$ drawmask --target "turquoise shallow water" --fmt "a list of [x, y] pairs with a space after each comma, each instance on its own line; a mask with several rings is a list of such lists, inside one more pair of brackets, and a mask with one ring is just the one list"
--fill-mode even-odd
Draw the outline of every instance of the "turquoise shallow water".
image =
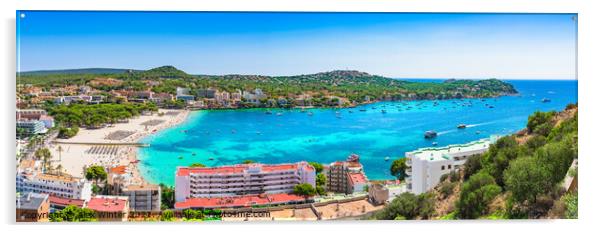
[[[522, 95], [487, 99], [445, 100], [434, 106], [434, 101], [383, 102], [346, 109], [312, 109], [313, 116], [299, 110], [272, 109], [273, 114], [267, 114], [261, 109], [231, 110], [207, 110], [191, 112], [187, 121], [177, 126], [146, 137], [141, 141], [152, 145], [139, 151], [140, 171], [149, 182], [173, 185], [176, 166], [186, 166], [196, 162], [211, 166], [235, 164], [247, 159], [263, 163], [281, 163], [305, 160], [326, 163], [344, 159], [351, 153], [359, 154], [367, 175], [371, 179], [390, 179], [389, 168], [392, 160], [403, 157], [405, 152], [429, 146], [435, 141], [441, 146], [467, 142], [487, 137], [494, 134], [509, 134], [525, 127], [528, 115], [536, 111], [562, 110], [567, 104], [577, 102], [577, 81], [510, 81]], [[424, 140], [423, 133], [429, 129], [440, 133], [435, 140]], [[467, 129], [456, 129], [457, 124], [468, 124]], [[551, 99], [549, 103], [540, 102], [543, 97]], [[392, 159], [388, 161], [383, 160], [388, 156]], [[465, 106], [471, 101], [472, 107]]]

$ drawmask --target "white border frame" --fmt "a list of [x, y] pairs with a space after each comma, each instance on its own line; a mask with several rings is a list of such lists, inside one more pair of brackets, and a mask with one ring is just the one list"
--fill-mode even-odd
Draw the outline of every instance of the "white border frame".
[[[9, 230], [50, 232], [81, 231], [92, 232], [127, 231], [208, 231], [212, 232], [231, 231], [303, 232], [312, 231], [322, 232], [334, 231], [372, 232], [376, 231], [399, 232], [447, 232], [451, 230], [467, 232], [508, 232], [513, 230], [543, 232], [558, 231], [567, 232], [577, 230], [595, 229], [600, 205], [600, 184], [597, 172], [600, 168], [602, 153], [596, 150], [597, 136], [602, 130], [599, 123], [601, 92], [597, 89], [602, 88], [600, 45], [602, 41], [600, 29], [602, 20], [595, 0], [587, 1], [552, 0], [365, 0], [212, 0], [205, 1], [200, 0], [0, 0], [2, 16], [1, 51], [5, 52], [0, 58], [2, 66], [3, 95], [0, 108], [6, 112], [2, 117], [2, 142], [4, 164], [1, 195], [4, 203], [0, 217]], [[13, 116], [15, 96], [15, 18], [17, 9], [22, 10], [131, 10], [154, 11], [337, 11], [360, 12], [441, 12], [518, 13], [578, 13], [579, 21], [579, 52], [578, 56], [579, 86], [579, 104], [582, 110], [580, 118], [581, 124], [588, 127], [580, 127], [581, 191], [579, 195], [581, 200], [579, 220], [474, 221], [427, 221], [387, 222], [348, 221], [344, 222], [261, 223], [162, 224], [119, 224], [99, 223], [91, 225], [85, 224], [14, 224], [14, 206], [5, 204], [14, 202], [14, 163], [12, 157], [14, 153], [14, 120]]]

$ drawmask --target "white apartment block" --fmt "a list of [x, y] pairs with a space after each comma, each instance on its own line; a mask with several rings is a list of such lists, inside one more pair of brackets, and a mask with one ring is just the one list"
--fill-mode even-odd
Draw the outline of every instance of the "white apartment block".
[[72, 177], [41, 173], [28, 173], [19, 171], [16, 178], [16, 188], [18, 192], [26, 192], [43, 193], [63, 198], [78, 199], [87, 201], [91, 198], [92, 190], [92, 184], [84, 179]]
[[241, 195], [289, 193], [293, 191], [294, 186], [304, 183], [308, 183], [315, 187], [315, 169], [306, 162], [297, 162], [299, 163], [269, 165], [265, 164], [243, 164], [228, 166], [206, 168], [184, 167], [178, 167], [176, 172], [175, 189], [176, 202], [182, 202], [189, 198], [226, 197], [233, 197]]
[[465, 144], [457, 145], [451, 145], [444, 147], [432, 147], [419, 149], [411, 152], [407, 152], [405, 156], [407, 158], [406, 165], [409, 167], [406, 169], [407, 179], [406, 177], [407, 190], [412, 193], [417, 194], [425, 193], [435, 187], [439, 182], [442, 175], [449, 173], [460, 168], [465, 162], [468, 157], [477, 154], [481, 154], [487, 151], [490, 145], [497, 140], [498, 136], [492, 136], [488, 139], [483, 139]]

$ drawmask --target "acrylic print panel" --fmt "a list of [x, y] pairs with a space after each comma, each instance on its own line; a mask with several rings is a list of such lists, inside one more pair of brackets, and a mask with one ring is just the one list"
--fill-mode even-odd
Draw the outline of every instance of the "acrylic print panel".
[[17, 139], [16, 221], [50, 222], [69, 221], [202, 221], [357, 220], [577, 218], [577, 143], [576, 14], [376, 13], [43, 11], [17, 11]]

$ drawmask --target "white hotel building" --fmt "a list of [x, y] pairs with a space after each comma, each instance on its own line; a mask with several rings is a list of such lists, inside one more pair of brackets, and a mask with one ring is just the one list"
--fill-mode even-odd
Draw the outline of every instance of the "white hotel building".
[[435, 187], [439, 182], [441, 176], [457, 169], [464, 164], [467, 158], [476, 154], [481, 154], [487, 151], [490, 144], [494, 143], [500, 137], [496, 136], [492, 136], [488, 139], [483, 139], [460, 145], [450, 145], [445, 147], [429, 148], [424, 148], [414, 151], [406, 153], [405, 157], [407, 158], [406, 163], [407, 167], [406, 172], [407, 176], [406, 181], [408, 191], [415, 194], [420, 194], [428, 191]]
[[67, 176], [63, 176], [41, 173], [34, 173], [18, 172], [16, 179], [16, 187], [18, 192], [25, 192], [43, 193], [62, 198], [85, 200], [90, 200], [92, 192], [92, 184], [84, 179]]
[[315, 169], [306, 162], [300, 162], [289, 164], [277, 164], [273, 165], [263, 164], [243, 164], [228, 166], [206, 168], [184, 167], [178, 167], [176, 172], [175, 189], [176, 202], [182, 202], [189, 198], [231, 197], [243, 195], [264, 194], [291, 193], [295, 185], [306, 183], [310, 184], [315, 187]]

